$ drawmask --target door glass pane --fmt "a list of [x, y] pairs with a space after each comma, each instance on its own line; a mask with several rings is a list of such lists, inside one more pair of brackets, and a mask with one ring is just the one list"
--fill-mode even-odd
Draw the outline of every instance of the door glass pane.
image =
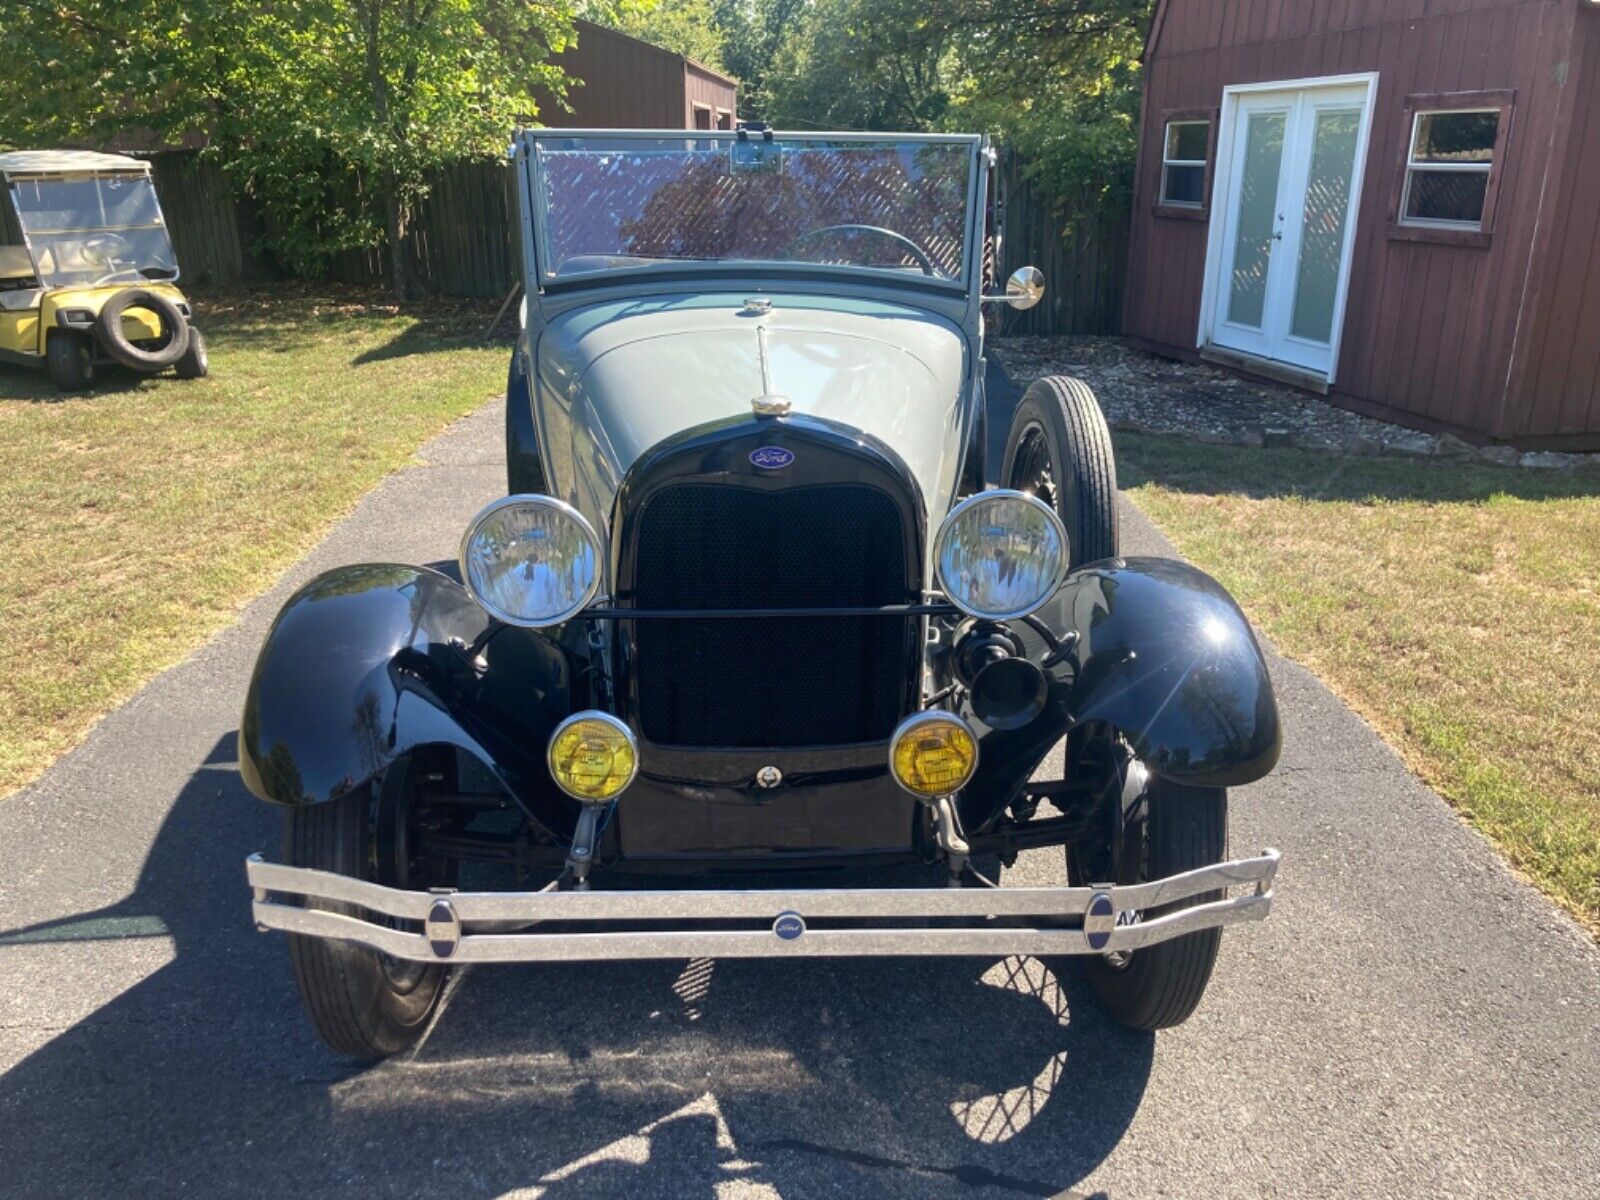
[[1324, 344], [1330, 343], [1350, 205], [1350, 187], [1354, 170], [1360, 111], [1352, 109], [1317, 113], [1303, 219], [1303, 228], [1291, 329], [1293, 336]]
[[1272, 251], [1278, 189], [1286, 125], [1286, 113], [1253, 113], [1249, 117], [1241, 185], [1227, 320], [1253, 329], [1262, 327], [1269, 264]]

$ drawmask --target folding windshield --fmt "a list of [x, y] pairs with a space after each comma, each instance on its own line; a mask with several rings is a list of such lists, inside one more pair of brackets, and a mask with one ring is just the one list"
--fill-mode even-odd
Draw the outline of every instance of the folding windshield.
[[144, 173], [90, 173], [15, 177], [8, 188], [16, 216], [42, 282], [49, 286], [176, 278], [177, 265], [150, 176]]
[[541, 272], [546, 281], [650, 267], [743, 264], [821, 267], [964, 285], [968, 277], [978, 138], [829, 137], [738, 135], [671, 137], [540, 132], [532, 135], [534, 214]]

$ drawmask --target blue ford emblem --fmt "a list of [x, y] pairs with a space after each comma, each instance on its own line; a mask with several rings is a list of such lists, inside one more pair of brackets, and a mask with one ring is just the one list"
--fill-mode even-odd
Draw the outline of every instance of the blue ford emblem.
[[424, 933], [434, 954], [440, 958], [448, 958], [453, 955], [459, 944], [462, 935], [461, 922], [451, 903], [445, 899], [439, 899], [434, 901], [424, 922]]
[[757, 467], [776, 470], [787, 467], [794, 462], [795, 456], [792, 452], [782, 447], [774, 446], [764, 446], [753, 451], [749, 456], [749, 461]]
[[1110, 895], [1101, 891], [1092, 898], [1083, 921], [1083, 926], [1087, 942], [1091, 950], [1098, 951], [1104, 949], [1116, 924], [1116, 915]]
[[779, 914], [774, 923], [773, 930], [777, 937], [783, 940], [790, 941], [797, 940], [804, 934], [806, 927], [804, 920], [798, 913], [791, 910]]

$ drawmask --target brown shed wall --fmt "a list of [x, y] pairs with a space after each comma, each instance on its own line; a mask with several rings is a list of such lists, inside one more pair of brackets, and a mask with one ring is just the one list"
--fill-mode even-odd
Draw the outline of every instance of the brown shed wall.
[[685, 60], [684, 65], [684, 87], [685, 99], [688, 110], [684, 127], [693, 127], [693, 108], [697, 103], [710, 110], [713, 128], [718, 128], [718, 117], [726, 118], [730, 129], [736, 113], [736, 88], [733, 82], [712, 72], [696, 63]]
[[[1578, 0], [1167, 0], [1152, 31], [1136, 192], [1126, 329], [1138, 342], [1169, 352], [1191, 356], [1197, 348], [1208, 222], [1156, 216], [1164, 112], [1220, 106], [1225, 85], [1374, 72], [1379, 74], [1364, 188], [1358, 204], [1348, 306], [1333, 390], [1336, 401], [1424, 426], [1453, 428], [1483, 436], [1524, 438], [1541, 431], [1505, 404], [1517, 330], [1535, 317], [1526, 307], [1539, 292], [1532, 274], [1545, 196], [1556, 180], [1551, 164], [1579, 73], [1570, 58]], [[1400, 183], [1407, 140], [1406, 99], [1410, 95], [1503, 89], [1516, 90], [1492, 239], [1486, 247], [1391, 239], [1389, 209]]]
[[555, 59], [569, 77], [567, 100], [570, 112], [553, 99], [541, 96], [538, 120], [552, 128], [692, 128], [692, 99], [733, 111], [736, 82], [672, 52], [590, 22], [578, 21], [578, 44]]
[[1555, 163], [1562, 173], [1545, 206], [1546, 233], [1534, 269], [1535, 288], [1518, 341], [1505, 420], [1510, 435], [1530, 444], [1600, 446], [1600, 5], [1580, 10], [1569, 76], [1571, 91], [1565, 127], [1558, 134]]

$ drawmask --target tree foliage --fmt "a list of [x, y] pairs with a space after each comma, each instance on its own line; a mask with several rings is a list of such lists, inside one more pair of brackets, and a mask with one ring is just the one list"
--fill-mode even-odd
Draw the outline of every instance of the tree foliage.
[[578, 15], [687, 57], [718, 70], [723, 69], [723, 39], [717, 24], [713, 0], [588, 0], [579, 7]]
[[1139, 90], [1138, 59], [1153, 0], [901, 0], [809, 0], [774, 53], [764, 77], [767, 112], [778, 125], [907, 129], [981, 129], [1021, 151], [1035, 180], [1059, 197], [1089, 186], [1122, 193], [1127, 188], [1136, 149]]
[[[7, 65], [7, 97], [0, 109], [0, 145], [99, 144], [134, 130], [155, 144], [202, 132], [241, 192], [257, 200], [268, 221], [270, 250], [296, 271], [315, 274], [343, 249], [399, 245], [431, 170], [456, 159], [498, 153], [518, 115], [537, 112], [538, 95], [561, 95], [562, 80], [550, 57], [571, 42], [574, 12], [726, 70], [741, 80], [740, 114], [794, 128], [975, 129], [989, 131], [1021, 152], [1035, 181], [1058, 198], [1080, 194], [1085, 186], [1124, 193], [1131, 175], [1137, 135], [1138, 58], [1151, 0], [572, 0], [140, 0], [0, 0], [0, 59]], [[391, 254], [396, 289], [407, 290], [405, 254]]]
[[712, 0], [714, 19], [723, 47], [723, 61], [727, 70], [740, 81], [739, 103], [741, 115], [748, 119], [767, 119], [770, 113], [768, 76], [774, 62], [789, 39], [796, 36], [811, 0]]
[[258, 201], [268, 221], [270, 249], [293, 270], [315, 274], [339, 251], [390, 241], [393, 285], [402, 294], [410, 289], [403, 237], [431, 168], [463, 158], [499, 153], [518, 115], [536, 111], [538, 89], [560, 94], [563, 77], [548, 59], [572, 40], [571, 0], [277, 0], [268, 6], [245, 0], [199, 0], [181, 5], [143, 0], [10, 0], [1, 52], [12, 74], [7, 105], [0, 106], [0, 141], [19, 145], [98, 144], [131, 135], [163, 144], [198, 131], [243, 193]]

